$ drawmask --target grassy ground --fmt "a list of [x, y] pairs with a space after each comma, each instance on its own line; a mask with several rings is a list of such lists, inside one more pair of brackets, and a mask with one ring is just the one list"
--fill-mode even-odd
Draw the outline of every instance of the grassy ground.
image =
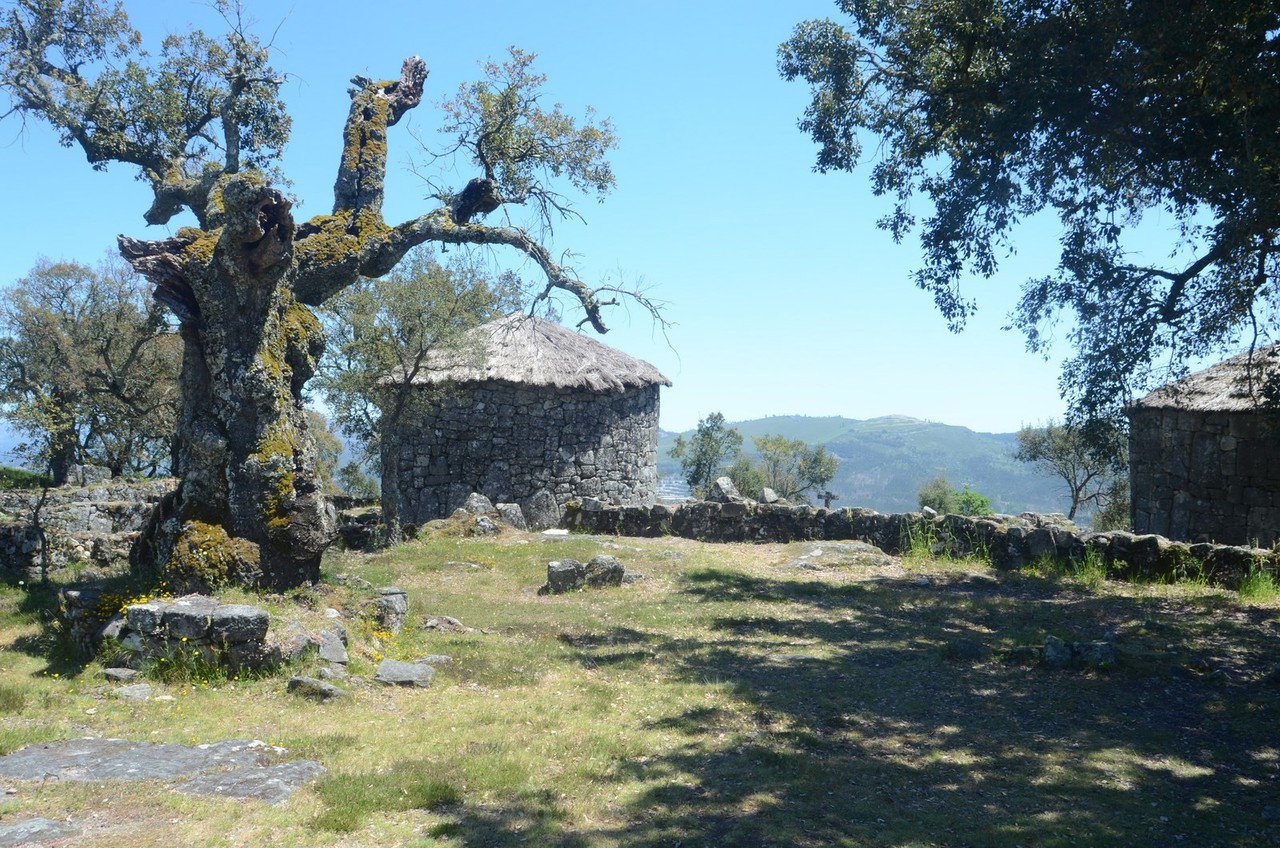
[[[453, 655], [428, 690], [393, 690], [358, 685], [352, 702], [317, 705], [285, 694], [284, 678], [167, 685], [168, 699], [133, 704], [110, 697], [97, 667], [52, 659], [57, 636], [44, 621], [45, 596], [9, 586], [0, 595], [0, 753], [40, 740], [86, 735], [185, 743], [256, 737], [325, 763], [330, 776], [281, 806], [189, 797], [157, 785], [8, 782], [14, 793], [0, 798], [0, 822], [38, 815], [72, 820], [82, 833], [67, 845], [644, 846], [1276, 845], [1280, 837], [1280, 688], [1259, 682], [1280, 660], [1280, 604], [1264, 592], [1252, 600], [1204, 586], [1120, 585], [1091, 574], [997, 573], [980, 563], [888, 558], [819, 545], [707, 545], [681, 540], [509, 537], [490, 541], [443, 539], [411, 543], [382, 555], [331, 558], [327, 570], [409, 590], [411, 623], [398, 638], [376, 632], [357, 612], [367, 596], [349, 582], [270, 601], [273, 618], [322, 623], [325, 606], [343, 609], [352, 635], [352, 672], [368, 680], [380, 656]], [[553, 597], [536, 596], [548, 560], [611, 553], [647, 578], [629, 587]], [[1017, 650], [1056, 635], [1069, 641], [1099, 639], [1114, 632], [1119, 663], [1107, 671], [1048, 670]], [[418, 625], [431, 615], [451, 615], [476, 630], [461, 635], [426, 632]]]

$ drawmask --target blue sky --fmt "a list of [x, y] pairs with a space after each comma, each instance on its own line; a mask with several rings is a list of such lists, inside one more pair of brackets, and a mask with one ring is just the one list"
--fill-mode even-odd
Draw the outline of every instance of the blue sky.
[[[779, 2], [517, 3], [363, 2], [253, 0], [249, 5], [265, 40], [275, 31], [276, 67], [290, 76], [282, 92], [295, 121], [283, 166], [301, 203], [300, 218], [329, 211], [351, 75], [396, 76], [404, 56], [421, 54], [430, 69], [425, 102], [392, 132], [386, 220], [395, 223], [431, 209], [427, 185], [407, 168], [419, 136], [435, 140], [439, 101], [480, 74], [479, 61], [504, 58], [508, 44], [538, 53], [536, 69], [548, 75], [547, 95], [578, 115], [588, 103], [613, 121], [622, 144], [612, 157], [619, 187], [602, 205], [584, 197], [577, 206], [588, 222], [557, 225], [550, 247], [556, 255], [568, 250], [583, 281], [642, 282], [673, 324], [665, 340], [641, 310], [614, 310], [606, 342], [656, 364], [675, 384], [663, 396], [662, 427], [683, 431], [712, 411], [737, 421], [776, 414], [836, 415], [857, 418], [902, 414], [999, 433], [1062, 415], [1057, 366], [1025, 351], [1021, 336], [1001, 330], [1023, 279], [1053, 267], [1057, 246], [1053, 228], [1028, 226], [998, 277], [966, 284], [980, 310], [966, 331], [955, 336], [909, 278], [919, 251], [914, 240], [897, 245], [873, 224], [888, 206], [868, 189], [867, 173], [817, 175], [811, 172], [816, 147], [794, 126], [806, 103], [806, 89], [777, 76], [775, 50], [799, 20], [839, 14], [831, 0]], [[46, 127], [0, 122], [0, 163], [6, 202], [0, 205], [0, 283], [18, 279], [41, 257], [94, 261], [113, 248], [116, 233], [162, 238], [165, 228], [146, 227], [141, 217], [150, 196], [127, 167], [94, 173], [78, 150], [61, 148]], [[153, 48], [166, 32], [218, 27], [206, 3], [125, 3], [131, 17]], [[474, 174], [461, 172], [452, 178], [457, 186]]]

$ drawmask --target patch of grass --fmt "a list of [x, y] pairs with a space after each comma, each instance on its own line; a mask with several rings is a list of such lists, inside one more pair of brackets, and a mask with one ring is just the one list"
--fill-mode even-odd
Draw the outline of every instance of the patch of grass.
[[[110, 819], [112, 840], [141, 845], [278, 844], [309, 848], [338, 844], [459, 846], [870, 845], [1270, 844], [1259, 798], [1280, 779], [1280, 754], [1272, 743], [1280, 706], [1272, 688], [1250, 685], [1273, 665], [1274, 612], [1235, 594], [1189, 585], [1137, 585], [1102, 579], [1099, 569], [1043, 564], [1044, 574], [992, 571], [980, 562], [921, 556], [905, 571], [901, 560], [818, 570], [788, 568], [800, 548], [787, 545], [706, 545], [682, 539], [542, 538], [509, 534], [497, 539], [425, 538], [381, 553], [330, 555], [325, 570], [407, 590], [411, 609], [403, 632], [383, 635], [361, 609], [376, 594], [355, 581], [257, 600], [278, 624], [299, 619], [310, 633], [333, 625], [324, 608], [340, 609], [351, 639], [352, 699], [321, 706], [286, 694], [284, 677], [191, 686], [179, 681], [156, 687], [174, 700], [124, 701], [96, 676], [44, 677], [49, 661], [35, 652], [44, 625], [17, 592], [0, 588], [0, 680], [24, 694], [0, 720], [0, 752], [45, 739], [99, 735], [188, 744], [235, 738], [260, 738], [327, 767], [327, 777], [282, 805], [242, 804], [133, 786], [57, 781], [12, 796], [5, 814]], [[647, 578], [628, 587], [543, 597], [535, 594], [549, 560], [611, 553]], [[1117, 665], [1109, 671], [1032, 668], [1047, 635], [1088, 643], [1116, 633]], [[375, 649], [406, 660], [427, 653], [452, 656], [428, 689], [389, 689], [367, 683]], [[461, 633], [423, 629], [425, 620], [453, 616], [472, 629]]]
[[458, 804], [463, 794], [453, 783], [435, 776], [437, 771], [433, 763], [419, 760], [397, 762], [387, 770], [352, 774], [331, 773], [317, 783], [314, 789], [326, 808], [312, 820], [311, 825], [315, 829], [339, 833], [350, 833], [360, 828], [373, 814], [414, 810], [434, 810]]
[[1239, 596], [1243, 599], [1261, 602], [1269, 602], [1280, 598], [1280, 583], [1272, 572], [1257, 568], [1249, 571], [1242, 580], [1238, 588]]
[[4, 715], [20, 713], [26, 705], [28, 695], [25, 689], [6, 683], [0, 683], [0, 715]]
[[1071, 564], [1072, 576], [1084, 586], [1092, 590], [1098, 589], [1108, 578], [1109, 570], [1104, 557], [1092, 548], [1087, 548], [1082, 559]]

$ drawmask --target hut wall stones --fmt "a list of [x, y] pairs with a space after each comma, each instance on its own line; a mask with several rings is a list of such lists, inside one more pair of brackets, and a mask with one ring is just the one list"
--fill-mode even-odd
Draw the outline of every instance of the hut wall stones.
[[524, 316], [511, 316], [473, 330], [483, 351], [473, 362], [436, 360], [428, 370], [427, 388], [443, 391], [429, 413], [383, 434], [383, 499], [397, 498], [394, 511], [404, 526], [450, 515], [473, 491], [495, 502], [519, 503], [536, 526], [557, 522], [564, 503], [587, 496], [620, 504], [652, 504], [656, 500], [659, 387], [670, 383], [652, 366], [550, 322]]
[[1129, 407], [1131, 512], [1134, 531], [1187, 541], [1270, 546], [1280, 540], [1280, 413], [1263, 408], [1261, 388], [1275, 368], [1280, 348], [1275, 346], [1231, 359], [1155, 391]]

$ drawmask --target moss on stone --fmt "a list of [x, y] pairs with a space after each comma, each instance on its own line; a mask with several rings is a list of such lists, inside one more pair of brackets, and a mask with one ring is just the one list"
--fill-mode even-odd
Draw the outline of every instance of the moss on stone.
[[190, 592], [211, 592], [229, 583], [248, 585], [255, 583], [260, 563], [260, 554], [258, 546], [247, 540], [230, 536], [222, 526], [198, 521], [186, 521], [183, 525], [170, 556], [163, 569], [162, 578], [170, 591], [179, 594]]

